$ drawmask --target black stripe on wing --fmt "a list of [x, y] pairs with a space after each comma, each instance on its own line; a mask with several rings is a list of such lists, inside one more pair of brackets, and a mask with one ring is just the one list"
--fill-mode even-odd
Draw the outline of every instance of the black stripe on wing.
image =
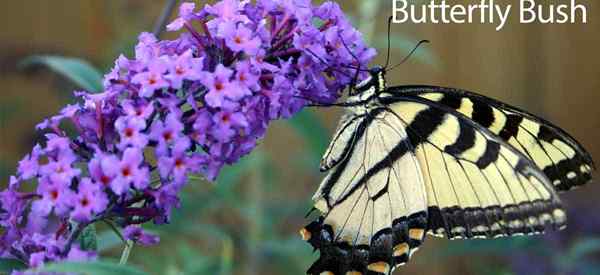
[[[486, 190], [497, 190], [491, 186], [505, 184], [508, 192], [513, 198], [513, 202], [498, 199], [498, 204], [494, 205], [465, 206], [461, 204], [458, 194], [454, 194], [458, 205], [441, 207], [434, 201], [429, 203], [428, 230], [435, 235], [444, 235], [449, 238], [495, 237], [544, 232], [547, 227], [559, 229], [565, 225], [566, 219], [558, 197], [545, 176], [532, 161], [484, 127], [458, 112], [440, 103], [416, 96], [402, 94], [397, 96], [381, 99], [383, 104], [402, 111], [402, 103], [413, 103], [428, 106], [417, 114], [406, 128], [411, 144], [417, 148], [421, 145], [429, 144], [442, 154], [442, 158], [446, 164], [445, 153], [461, 168], [465, 176], [471, 184], [472, 191], [475, 195]], [[454, 117], [459, 121], [459, 133], [455, 133], [459, 138], [454, 143], [441, 148], [430, 140], [433, 133], [441, 127], [446, 127], [444, 119], [447, 115]], [[502, 178], [499, 182], [490, 182], [485, 178], [490, 189], [478, 189], [473, 184], [471, 176], [464, 168], [466, 164], [473, 165], [480, 171], [488, 168], [495, 169]], [[465, 159], [459, 155], [475, 145], [475, 131], [479, 135], [485, 137], [485, 148], [482, 155], [476, 160]], [[456, 190], [452, 181], [453, 176], [446, 167], [447, 178], [429, 177], [432, 188], [445, 188], [445, 192], [452, 191], [462, 193], [466, 190]], [[528, 199], [524, 200], [516, 200], [512, 192], [523, 192]], [[518, 183], [522, 186], [517, 190], [512, 190], [509, 183], [505, 177], [512, 177], [512, 184]], [[531, 199], [528, 189], [534, 190], [541, 199]], [[429, 157], [425, 157], [420, 166], [429, 167]], [[512, 157], [518, 157], [518, 161], [514, 166], [507, 160]], [[499, 163], [512, 170], [499, 169]], [[444, 167], [434, 167], [433, 169], [444, 169]]]
[[[558, 191], [566, 191], [590, 182], [595, 165], [590, 155], [580, 143], [562, 129], [548, 121], [516, 107], [501, 102], [488, 97], [464, 90], [432, 86], [400, 86], [391, 88], [385, 91], [397, 96], [408, 95], [423, 96], [439, 94], [437, 102], [462, 113], [483, 127], [490, 128], [494, 123], [503, 124], [493, 126], [497, 129], [494, 133], [513, 146], [535, 162], [546, 175]], [[527, 144], [532, 140], [534, 144]], [[468, 109], [464, 107], [470, 105]]]
[[347, 150], [346, 157], [342, 159], [336, 166], [322, 191], [323, 198], [326, 200], [328, 208], [333, 207], [330, 204], [329, 194], [334, 185], [337, 183], [343, 172], [344, 172], [349, 161], [349, 155], [354, 153], [355, 147], [356, 142], [362, 138], [366, 133], [367, 129], [373, 121], [375, 116], [384, 111], [384, 109], [374, 109], [371, 115], [364, 118], [357, 127], [357, 128], [352, 139], [353, 142], [347, 144], [345, 150]]
[[[320, 166], [321, 173], [327, 171], [338, 164], [347, 157], [350, 152], [351, 152], [355, 142], [362, 137], [355, 134], [361, 125], [364, 123], [368, 124], [370, 121], [365, 121], [365, 116], [354, 115], [347, 118], [343, 118], [325, 154], [322, 158]], [[350, 140], [342, 140], [346, 135], [350, 135]], [[338, 146], [343, 146], [343, 148], [338, 148]]]

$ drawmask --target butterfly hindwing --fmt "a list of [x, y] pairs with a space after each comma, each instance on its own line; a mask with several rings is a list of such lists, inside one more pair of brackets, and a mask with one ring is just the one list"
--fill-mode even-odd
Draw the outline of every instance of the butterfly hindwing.
[[491, 132], [460, 113], [434, 101], [419, 97], [403, 95], [385, 97], [382, 102], [407, 125], [406, 130], [415, 148], [426, 185], [428, 199], [428, 229], [431, 234], [455, 238], [492, 237], [543, 232], [549, 226], [560, 228], [565, 224], [565, 216], [555, 191], [544, 174], [525, 156]]
[[[313, 198], [315, 205], [322, 213], [322, 217], [301, 231], [304, 238], [320, 251], [320, 258], [309, 270], [309, 274], [371, 274], [389, 274], [393, 268], [407, 262], [410, 254], [417, 250], [425, 235], [427, 219], [427, 208], [424, 185], [418, 162], [401, 121], [385, 109], [375, 109], [359, 121], [352, 144], [331, 144], [332, 147], [344, 148], [350, 145], [350, 152], [337, 166], [333, 167]], [[338, 142], [348, 143], [350, 139], [338, 139]]]
[[388, 89], [395, 94], [414, 95], [430, 99], [448, 107], [456, 110], [480, 125], [489, 129], [493, 134], [497, 135], [520, 151], [534, 162], [547, 176], [558, 191], [565, 191], [589, 183], [594, 165], [591, 157], [581, 145], [565, 131], [545, 120], [520, 109], [481, 95], [462, 90], [430, 86], [401, 86]]

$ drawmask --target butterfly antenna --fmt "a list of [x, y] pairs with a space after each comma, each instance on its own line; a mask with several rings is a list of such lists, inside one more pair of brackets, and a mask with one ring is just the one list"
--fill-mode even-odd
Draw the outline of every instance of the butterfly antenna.
[[387, 40], [387, 53], [386, 62], [384, 68], [386, 70], [389, 65], [391, 55], [390, 51], [391, 47], [391, 25], [393, 18], [391, 15], [388, 19]]
[[354, 106], [353, 104], [345, 103], [344, 102], [340, 103], [327, 103], [317, 102], [312, 99], [299, 95], [294, 95], [291, 97], [304, 100], [309, 102], [310, 103], [306, 105], [309, 107], [347, 107]]
[[417, 44], [405, 58], [399, 63], [393, 66], [389, 69], [390, 71], [406, 62], [406, 61], [410, 59], [410, 58], [422, 44], [429, 43], [431, 42], [428, 40], [422, 40], [417, 43]]
[[346, 76], [347, 77], [351, 77], [351, 76], [343, 71], [336, 68], [334, 68], [322, 58], [315, 53], [311, 50], [310, 49], [306, 49], [307, 53], [308, 52], [326, 66], [332, 68], [338, 72]]
[[[352, 77], [352, 81], [350, 84], [350, 89], [354, 88], [357, 82], [361, 69], [360, 59], [354, 54], [341, 35], [339, 31], [338, 33], [338, 36], [344, 46], [348, 52], [355, 60], [357, 66], [356, 68], [356, 72], [353, 78]], [[352, 90], [349, 92], [351, 93], [353, 91]]]

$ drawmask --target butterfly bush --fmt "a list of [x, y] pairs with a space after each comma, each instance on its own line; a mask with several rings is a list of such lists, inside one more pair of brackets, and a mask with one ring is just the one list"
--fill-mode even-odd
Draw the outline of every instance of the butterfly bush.
[[44, 140], [19, 162], [16, 175], [11, 177], [7, 188], [0, 193], [1, 257], [17, 259], [34, 268], [52, 261], [92, 259], [97, 255], [78, 245], [81, 234], [87, 226], [99, 221], [108, 221], [121, 229], [124, 237], [144, 245], [158, 243], [158, 237], [144, 232], [139, 225], [149, 222], [160, 224], [168, 223], [172, 209], [180, 205], [178, 194], [186, 184], [190, 174], [199, 174], [210, 180], [215, 180], [223, 166], [233, 164], [254, 149], [273, 120], [289, 118], [311, 102], [333, 103], [354, 79], [358, 68], [365, 68], [376, 52], [365, 45], [360, 33], [353, 28], [337, 4], [329, 1], [315, 7], [309, 0], [261, 0], [255, 1], [225, 0], [198, 10], [193, 3], [183, 3], [179, 10], [179, 17], [167, 26], [168, 31], [182, 31], [176, 40], [160, 40], [148, 33], [141, 33], [133, 58], [119, 56], [114, 67], [104, 78], [104, 89], [102, 93], [75, 92], [80, 102], [66, 107], [36, 127], [46, 132]]

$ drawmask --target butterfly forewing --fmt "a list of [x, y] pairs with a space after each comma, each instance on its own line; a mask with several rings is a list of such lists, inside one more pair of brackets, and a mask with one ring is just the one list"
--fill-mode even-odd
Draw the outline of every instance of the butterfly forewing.
[[546, 175], [550, 180], [553, 186], [559, 191], [566, 191], [590, 182], [594, 165], [591, 157], [581, 145], [565, 131], [545, 120], [520, 109], [481, 95], [466, 91], [449, 88], [426, 86], [401, 86], [388, 89], [388, 93], [396, 95], [414, 95], [430, 99], [457, 111], [484, 127], [507, 142], [533, 161]]

